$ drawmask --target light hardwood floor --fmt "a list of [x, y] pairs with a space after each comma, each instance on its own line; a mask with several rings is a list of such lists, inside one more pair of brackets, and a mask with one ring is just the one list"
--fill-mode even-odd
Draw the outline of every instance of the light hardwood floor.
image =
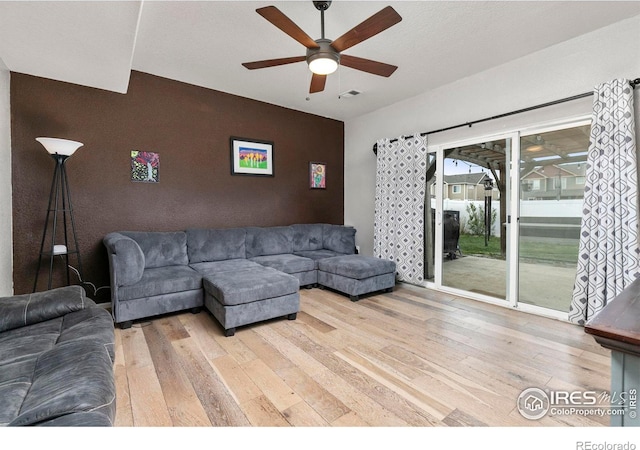
[[323, 289], [301, 290], [301, 310], [296, 321], [280, 319], [238, 328], [234, 337], [224, 337], [220, 326], [207, 311], [169, 315], [133, 325], [129, 330], [116, 329], [116, 352], [115, 371], [117, 390], [116, 426], [498, 426], [600, 426], [609, 424], [609, 417], [549, 416], [537, 421], [525, 420], [516, 409], [517, 396], [528, 387], [562, 390], [591, 390], [608, 393], [610, 378], [609, 352], [601, 348], [581, 327], [429, 290], [400, 284], [393, 293], [366, 297], [354, 304], [346, 297]]

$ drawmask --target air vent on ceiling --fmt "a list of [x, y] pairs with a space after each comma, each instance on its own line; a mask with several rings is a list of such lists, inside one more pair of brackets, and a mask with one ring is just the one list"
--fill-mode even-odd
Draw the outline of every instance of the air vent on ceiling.
[[342, 98], [348, 98], [353, 97], [357, 95], [361, 94], [361, 91], [355, 90], [350, 90], [344, 92], [337, 97]]

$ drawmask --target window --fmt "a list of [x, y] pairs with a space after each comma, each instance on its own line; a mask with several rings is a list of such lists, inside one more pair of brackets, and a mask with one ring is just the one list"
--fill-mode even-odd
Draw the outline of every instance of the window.
[[462, 186], [460, 185], [453, 185], [452, 188], [452, 193], [455, 194], [460, 194], [462, 191]]

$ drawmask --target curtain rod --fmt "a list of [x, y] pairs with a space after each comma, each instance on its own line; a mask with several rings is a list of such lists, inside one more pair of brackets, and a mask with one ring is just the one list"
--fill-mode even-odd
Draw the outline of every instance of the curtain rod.
[[[490, 117], [439, 129], [426, 132], [420, 133], [421, 136], [424, 136], [451, 130], [464, 127], [471, 127], [476, 124], [485, 122], [506, 117], [513, 115], [531, 111], [583, 98], [588, 97], [593, 95], [593, 91], [588, 92], [561, 99], [533, 106]], [[636, 86], [640, 85], [640, 78], [633, 79], [629, 83], [632, 88]], [[377, 156], [377, 142], [373, 147], [373, 151]], [[404, 136], [405, 140], [414, 136], [413, 135], [409, 136]], [[398, 139], [393, 139], [389, 141], [394, 143]]]

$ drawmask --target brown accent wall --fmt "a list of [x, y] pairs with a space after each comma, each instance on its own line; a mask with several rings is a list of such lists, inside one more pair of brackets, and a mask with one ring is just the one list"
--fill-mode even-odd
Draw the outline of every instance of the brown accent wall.
[[[109, 284], [107, 255], [101, 240], [110, 231], [135, 230], [173, 231], [194, 227], [272, 226], [299, 223], [343, 223], [343, 192], [344, 126], [342, 122], [284, 108], [139, 72], [132, 72], [129, 90], [126, 95], [15, 73], [11, 74], [14, 282], [16, 295], [32, 291], [55, 162], [35, 139], [40, 136], [59, 137], [85, 143], [67, 162], [67, 167], [85, 278], [99, 288]], [[231, 176], [229, 140], [231, 135], [274, 142], [275, 177]], [[160, 170], [158, 184], [132, 182], [130, 175], [130, 150], [159, 152]], [[308, 172], [310, 160], [327, 163], [327, 189], [309, 189]], [[101, 289], [96, 293], [87, 285], [88, 296], [100, 302], [109, 301], [109, 289]], [[37, 290], [46, 289], [47, 272], [42, 270]], [[59, 273], [53, 287], [63, 283]], [[60, 259], [55, 269], [65, 267]], [[79, 282], [72, 272], [72, 284]]]

